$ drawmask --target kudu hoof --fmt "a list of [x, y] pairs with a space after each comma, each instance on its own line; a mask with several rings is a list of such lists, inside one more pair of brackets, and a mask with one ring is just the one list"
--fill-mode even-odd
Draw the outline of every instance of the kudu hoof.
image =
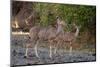
[[54, 58], [50, 56], [49, 58], [52, 59]]
[[26, 56], [24, 56], [24, 58], [29, 58]]
[[36, 56], [36, 58], [40, 59], [40, 57]]

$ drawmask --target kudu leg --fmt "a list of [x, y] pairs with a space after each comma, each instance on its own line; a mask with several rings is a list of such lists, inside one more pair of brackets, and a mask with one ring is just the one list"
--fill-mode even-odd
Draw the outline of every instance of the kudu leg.
[[61, 44], [62, 44], [61, 40], [60, 42], [59, 40], [55, 46], [55, 54], [57, 54], [57, 51], [60, 52], [58, 51]]
[[54, 50], [54, 54], [57, 54], [57, 47], [55, 46]]
[[55, 44], [54, 43], [55, 47], [54, 50], [54, 54], [57, 54], [58, 46], [59, 42]]
[[52, 46], [50, 44], [50, 50], [49, 57], [52, 58]]
[[27, 58], [28, 56], [28, 48], [26, 48], [25, 55]]
[[35, 47], [34, 48], [36, 57], [40, 58], [38, 54], [38, 49], [37, 51], [38, 48], [37, 47], [39, 43], [39, 41], [37, 41]]
[[28, 53], [29, 49], [27, 48], [29, 48], [29, 44], [27, 44], [26, 47], [24, 58], [27, 58], [28, 57]]
[[51, 59], [52, 57], [52, 42], [53, 44], [52, 40], [49, 40], [50, 45], [49, 56]]
[[72, 43], [70, 41], [70, 47], [69, 54], [71, 57], [72, 53]]

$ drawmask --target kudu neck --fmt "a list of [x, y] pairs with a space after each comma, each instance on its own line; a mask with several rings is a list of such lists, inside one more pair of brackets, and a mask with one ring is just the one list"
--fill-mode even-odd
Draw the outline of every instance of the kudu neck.
[[76, 25], [75, 27], [76, 28], [75, 37], [77, 37], [79, 33], [79, 29]]
[[57, 33], [63, 32], [63, 26], [59, 24], [58, 23], [57, 29]]

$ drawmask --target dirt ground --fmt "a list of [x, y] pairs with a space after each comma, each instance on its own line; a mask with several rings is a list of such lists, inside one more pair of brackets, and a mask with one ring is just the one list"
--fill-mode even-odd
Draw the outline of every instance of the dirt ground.
[[[14, 66], [19, 65], [32, 65], [43, 64], [47, 64], [62, 63], [69, 63], [73, 62], [71, 63], [76, 62], [89, 62], [96, 61], [96, 56], [95, 52], [87, 51], [74, 50], [72, 51], [72, 55], [69, 55], [69, 51], [64, 49], [57, 50], [57, 54], [53, 54], [51, 59], [49, 56], [49, 47], [45, 47], [45, 45], [44, 47], [38, 46], [38, 51], [40, 58], [37, 58], [35, 54], [34, 50], [31, 46], [31, 48], [29, 48], [28, 56], [29, 56], [28, 58], [24, 58], [25, 51], [25, 47], [28, 43], [29, 44], [27, 37], [27, 34], [23, 35], [17, 35], [15, 34], [11, 36], [11, 66], [16, 65]], [[42, 44], [38, 44], [40, 45], [44, 45], [45, 43], [40, 43]]]

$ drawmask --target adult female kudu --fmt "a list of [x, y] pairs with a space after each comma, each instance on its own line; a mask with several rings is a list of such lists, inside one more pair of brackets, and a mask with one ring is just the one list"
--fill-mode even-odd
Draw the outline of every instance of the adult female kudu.
[[[31, 28], [29, 32], [30, 34], [29, 33], [30, 39], [30, 40], [35, 42], [35, 48], [34, 46], [36, 56], [39, 58], [38, 52], [37, 51], [37, 47], [39, 43], [39, 41], [48, 41], [50, 44], [50, 52], [49, 56], [51, 57], [52, 53], [51, 54], [52, 49], [52, 46], [51, 46], [53, 39], [55, 39], [57, 35], [58, 34], [63, 31], [63, 25], [65, 25], [65, 23], [64, 22], [59, 20], [59, 18], [57, 18], [57, 28], [52, 26], [45, 27], [35, 26]], [[25, 57], [29, 56], [27, 55], [28, 49], [28, 48], [27, 46], [26, 48]]]

